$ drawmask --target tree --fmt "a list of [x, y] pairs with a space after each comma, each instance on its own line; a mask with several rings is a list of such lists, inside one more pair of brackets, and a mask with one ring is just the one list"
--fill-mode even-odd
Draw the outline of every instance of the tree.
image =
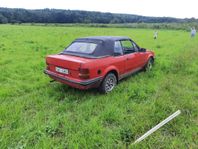
[[0, 15], [0, 23], [3, 24], [8, 23], [8, 19], [1, 14]]

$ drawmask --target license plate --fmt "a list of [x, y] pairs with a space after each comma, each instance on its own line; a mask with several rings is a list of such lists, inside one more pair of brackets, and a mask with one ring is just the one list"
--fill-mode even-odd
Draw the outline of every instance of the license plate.
[[65, 74], [69, 74], [69, 73], [68, 69], [64, 69], [59, 67], [57, 67], [55, 68], [57, 72]]

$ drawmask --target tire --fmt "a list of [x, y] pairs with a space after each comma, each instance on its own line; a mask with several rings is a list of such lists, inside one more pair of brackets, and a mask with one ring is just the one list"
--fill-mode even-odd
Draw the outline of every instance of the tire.
[[99, 91], [102, 93], [106, 93], [111, 92], [116, 85], [117, 83], [117, 79], [114, 73], [109, 73], [109, 75], [108, 73], [102, 82], [99, 88]]
[[144, 68], [144, 71], [151, 71], [153, 67], [154, 62], [153, 58], [149, 58], [149, 59], [147, 63]]

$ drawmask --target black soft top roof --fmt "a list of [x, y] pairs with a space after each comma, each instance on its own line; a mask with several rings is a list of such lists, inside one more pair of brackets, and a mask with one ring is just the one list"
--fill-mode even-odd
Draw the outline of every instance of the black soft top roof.
[[124, 40], [132, 40], [128, 37], [118, 36], [91, 36], [93, 37], [89, 37], [79, 38], [73, 41], [72, 43], [77, 42], [89, 42], [96, 43], [97, 45], [97, 46], [94, 52], [90, 54], [75, 53], [67, 52], [67, 49], [62, 52], [61, 54], [65, 54], [74, 55], [82, 57], [93, 58], [98, 58], [108, 56], [113, 56], [114, 54], [114, 43], [115, 41]]
[[105, 42], [111, 41], [126, 40], [130, 40], [130, 38], [129, 37], [121, 36], [92, 36], [90, 37], [85, 37], [76, 39], [77, 41], [80, 40], [99, 40]]

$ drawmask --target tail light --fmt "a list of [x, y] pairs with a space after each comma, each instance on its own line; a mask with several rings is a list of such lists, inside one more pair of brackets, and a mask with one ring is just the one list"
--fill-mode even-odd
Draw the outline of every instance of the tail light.
[[80, 68], [79, 71], [79, 77], [82, 79], [89, 79], [90, 76], [89, 69]]

